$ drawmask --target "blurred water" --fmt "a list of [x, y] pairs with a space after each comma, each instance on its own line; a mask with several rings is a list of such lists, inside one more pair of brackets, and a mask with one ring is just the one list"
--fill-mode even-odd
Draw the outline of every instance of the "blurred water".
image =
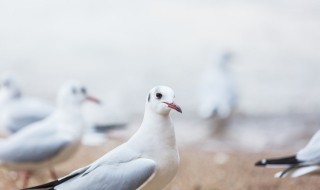
[[141, 114], [144, 108], [143, 104], [148, 90], [157, 84], [166, 84], [175, 89], [177, 101], [182, 107], [186, 116], [193, 116], [197, 103], [195, 97], [198, 77], [210, 62], [209, 56], [224, 49], [230, 49], [236, 54], [232, 67], [239, 87], [240, 95], [239, 112], [247, 114], [286, 113], [297, 112], [320, 112], [320, 92], [319, 88], [320, 56], [319, 52], [320, 36], [320, 2], [315, 0], [299, 0], [259, 1], [247, 0], [237, 1], [233, 0], [223, 1], [194, 0], [152, 1], [71, 0], [67, 1], [58, 0], [52, 1], [29, 0], [23, 1], [0, 1], [0, 71], [13, 70], [19, 74], [28, 93], [45, 97], [54, 100], [57, 89], [65, 80], [76, 78], [87, 84], [93, 92], [109, 103], [112, 109]]

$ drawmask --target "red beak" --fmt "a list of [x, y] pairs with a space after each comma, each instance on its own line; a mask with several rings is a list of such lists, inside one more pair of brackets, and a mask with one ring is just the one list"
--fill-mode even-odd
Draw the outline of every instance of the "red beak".
[[169, 108], [173, 109], [181, 113], [182, 113], [182, 111], [180, 107], [181, 106], [179, 106], [173, 102], [174, 103], [170, 103], [164, 102], [163, 103], [167, 104]]
[[100, 100], [99, 100], [96, 98], [91, 96], [87, 96], [86, 99], [89, 101], [99, 104], [101, 103]]

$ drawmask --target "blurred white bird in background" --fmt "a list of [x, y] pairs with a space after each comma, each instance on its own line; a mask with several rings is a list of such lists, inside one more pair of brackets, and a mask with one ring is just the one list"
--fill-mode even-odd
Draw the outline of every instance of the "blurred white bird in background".
[[32, 123], [43, 119], [49, 115], [54, 109], [51, 105], [42, 100], [25, 96], [22, 91], [17, 78], [13, 73], [7, 72], [0, 76], [0, 126], [1, 132], [7, 135], [14, 133], [20, 130], [24, 127]]
[[85, 123], [82, 114], [81, 105], [87, 100], [98, 102], [98, 100], [88, 95], [85, 87], [80, 83], [76, 81], [70, 81], [62, 86], [58, 94], [57, 101], [57, 108], [50, 116], [43, 120], [30, 125], [0, 142], [0, 166], [9, 169], [9, 170], [20, 171], [24, 174], [23, 179], [23, 188], [27, 187], [28, 181], [33, 172], [42, 169], [49, 168], [50, 172], [52, 178], [57, 178], [53, 168], [54, 165], [64, 161], [74, 154], [81, 143], [81, 139], [84, 131]]
[[288, 177], [286, 176], [293, 177], [298, 177], [309, 174], [319, 174], [320, 172], [320, 129], [312, 138], [306, 146], [295, 154], [295, 155], [279, 158], [273, 159], [264, 159], [260, 161], [259, 161], [255, 164], [256, 166], [273, 167], [285, 168], [286, 169], [282, 171], [275, 174], [275, 177], [279, 178]]
[[224, 118], [228, 118], [232, 113], [237, 103], [237, 99], [238, 97], [235, 82], [229, 67], [230, 62], [232, 58], [231, 52], [225, 52], [219, 56], [219, 59], [212, 64], [210, 66], [201, 76], [199, 95], [199, 108], [198, 112], [200, 117], [206, 119], [213, 117]]
[[[12, 72], [5, 72], [0, 77], [0, 130], [1, 134], [7, 136], [13, 134], [32, 123], [39, 121], [47, 117], [55, 109], [50, 104], [38, 98], [30, 97], [24, 95], [17, 76]], [[100, 105], [86, 103], [83, 107], [83, 113], [87, 129], [83, 141], [84, 145], [100, 145], [106, 141], [106, 133], [111, 130], [122, 129], [125, 127], [127, 122], [122, 118], [110, 111], [106, 105], [98, 104]]]
[[174, 127], [169, 114], [172, 109], [182, 113], [181, 109], [174, 101], [174, 93], [171, 88], [164, 86], [155, 86], [149, 93], [146, 100], [144, 117], [141, 126], [137, 132], [125, 143], [112, 150], [96, 161], [89, 165], [79, 169], [64, 177], [56, 181], [28, 189], [86, 190], [132, 190], [136, 189], [145, 190], [161, 190], [172, 180], [178, 170], [179, 160], [179, 155], [176, 142]]
[[98, 146], [102, 144], [107, 140], [109, 132], [116, 130], [121, 130], [125, 128], [127, 124], [126, 120], [122, 114], [111, 109], [112, 107], [108, 102], [113, 100], [109, 99], [106, 101], [104, 101], [100, 104], [85, 103], [83, 107], [83, 112], [84, 118], [86, 122], [86, 132], [83, 138], [82, 143], [85, 145], [94, 146]]

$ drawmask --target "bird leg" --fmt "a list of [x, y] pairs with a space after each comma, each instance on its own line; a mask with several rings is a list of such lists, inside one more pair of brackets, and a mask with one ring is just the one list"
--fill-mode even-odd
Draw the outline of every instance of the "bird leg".
[[50, 177], [54, 180], [58, 180], [57, 174], [56, 173], [54, 169], [53, 168], [49, 168]]
[[22, 188], [27, 188], [29, 180], [32, 174], [32, 172], [30, 171], [24, 171], [22, 172], [23, 176], [23, 181]]

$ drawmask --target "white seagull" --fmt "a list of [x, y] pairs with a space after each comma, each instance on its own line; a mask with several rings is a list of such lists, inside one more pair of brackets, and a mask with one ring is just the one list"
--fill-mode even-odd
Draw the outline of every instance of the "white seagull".
[[236, 105], [237, 101], [237, 93], [234, 80], [228, 66], [232, 56], [230, 52], [225, 52], [221, 57], [220, 55], [219, 60], [214, 62], [214, 64], [210, 65], [210, 68], [206, 70], [201, 77], [199, 93], [198, 94], [199, 100], [199, 104], [198, 113], [200, 117], [204, 119], [215, 118], [219, 118], [224, 119], [228, 118], [231, 114]]
[[0, 127], [2, 131], [7, 134], [11, 134], [16, 132], [28, 125], [32, 123], [43, 119], [52, 113], [53, 109], [54, 110], [52, 106], [41, 100], [24, 96], [19, 85], [19, 83], [16, 78], [12, 73], [4, 73], [0, 78]]
[[125, 120], [121, 119], [120, 114], [115, 111], [112, 107], [111, 105], [109, 108], [109, 104], [104, 101], [103, 104], [98, 104], [100, 105], [90, 103], [84, 104], [83, 108], [83, 112], [84, 118], [86, 122], [86, 131], [84, 136], [82, 142], [84, 145], [95, 146], [99, 146], [103, 144], [107, 140], [107, 136], [109, 132], [116, 130], [122, 130], [126, 127], [126, 123]]
[[74, 171], [68, 175], [56, 181], [28, 189], [44, 189], [67, 190], [100, 190], [104, 189], [113, 190], [159, 190], [164, 188], [173, 178], [177, 171], [179, 163], [179, 156], [175, 136], [174, 127], [169, 114], [170, 110], [173, 109], [182, 113], [181, 109], [178, 105], [174, 103], [174, 93], [171, 88], [164, 86], [156, 86], [149, 93], [146, 101], [144, 117], [140, 128], [128, 141], [109, 152], [102, 157], [91, 164]]
[[53, 169], [54, 165], [68, 159], [77, 149], [80, 143], [85, 124], [81, 113], [81, 105], [86, 100], [98, 101], [95, 98], [88, 96], [85, 87], [80, 83], [75, 81], [71, 81], [67, 83], [60, 89], [57, 100], [57, 108], [49, 117], [41, 121], [32, 124], [4, 140], [0, 144], [0, 166], [10, 170], [21, 171], [24, 173], [23, 182], [23, 188], [27, 187], [28, 181], [33, 171], [45, 168], [49, 168], [51, 177], [57, 179], [56, 175]]
[[259, 161], [254, 165], [258, 166], [271, 167], [276, 167], [285, 168], [284, 170], [275, 174], [275, 177], [279, 178], [288, 177], [286, 176], [295, 177], [299, 177], [308, 174], [316, 173], [320, 172], [320, 129], [312, 138], [306, 146], [295, 154], [295, 155], [279, 158], [273, 159], [264, 159], [260, 161]]

